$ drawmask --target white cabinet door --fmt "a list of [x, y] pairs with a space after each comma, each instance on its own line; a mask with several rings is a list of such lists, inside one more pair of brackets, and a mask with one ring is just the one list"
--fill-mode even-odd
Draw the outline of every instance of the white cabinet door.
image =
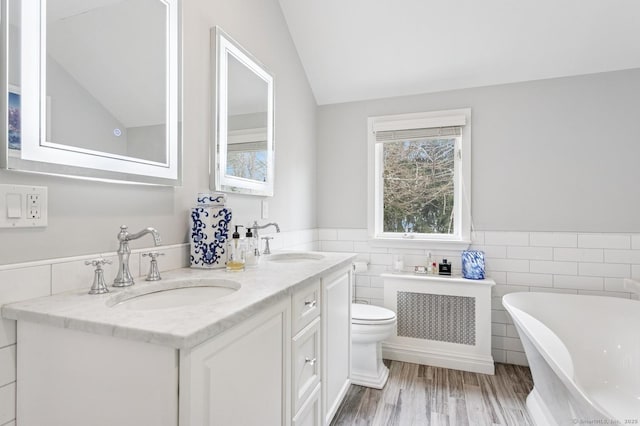
[[17, 327], [18, 349], [17, 372], [17, 423], [21, 426], [61, 425], [68, 426], [138, 426], [142, 425], [175, 426], [178, 420], [178, 359], [177, 350], [168, 347], [39, 324], [26, 321], [18, 321]]
[[290, 298], [259, 313], [211, 340], [193, 348], [190, 353], [181, 352], [181, 365], [180, 426], [198, 425], [286, 426], [290, 424], [290, 345], [291, 339]]
[[351, 315], [351, 269], [349, 268], [322, 279], [322, 319], [323, 325], [322, 334], [323, 360], [322, 395], [323, 419], [325, 425], [330, 423], [346, 393], [350, 384]]

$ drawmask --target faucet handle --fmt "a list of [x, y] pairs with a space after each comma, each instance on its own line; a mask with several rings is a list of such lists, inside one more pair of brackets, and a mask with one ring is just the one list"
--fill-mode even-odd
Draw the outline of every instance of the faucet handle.
[[155, 251], [150, 252], [141, 254], [143, 257], [147, 257], [151, 258], [149, 271], [145, 280], [148, 281], [156, 281], [161, 280], [161, 278], [157, 262], [157, 257], [164, 255], [166, 254], [161, 252]]
[[98, 269], [102, 269], [102, 265], [107, 264], [111, 264], [112, 262], [113, 261], [102, 258], [98, 258], [90, 260], [84, 262], [86, 266], [87, 265], [92, 265], [96, 267]]
[[101, 294], [108, 293], [109, 291], [104, 280], [104, 271], [101, 267], [105, 264], [111, 264], [112, 262], [103, 258], [97, 258], [89, 261], [85, 261], [85, 265], [91, 265], [95, 267], [94, 278], [89, 294]]
[[143, 253], [142, 256], [145, 257], [150, 257], [152, 261], [156, 260], [158, 256], [166, 255], [164, 254], [166, 253], [155, 251], [151, 251], [153, 252]]
[[271, 254], [270, 250], [269, 241], [273, 239], [273, 237], [272, 237], [266, 236], [268, 237], [262, 237], [263, 240], [265, 240], [265, 248], [263, 252], [263, 254], [267, 255]]

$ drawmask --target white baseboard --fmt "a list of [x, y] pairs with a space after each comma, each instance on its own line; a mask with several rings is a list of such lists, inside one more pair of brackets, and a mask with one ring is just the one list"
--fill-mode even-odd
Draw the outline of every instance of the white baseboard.
[[456, 353], [423, 350], [412, 347], [389, 343], [384, 342], [382, 346], [382, 350], [383, 358], [393, 360], [453, 369], [478, 373], [494, 375], [495, 371], [493, 358], [480, 356], [476, 357], [463, 355]]

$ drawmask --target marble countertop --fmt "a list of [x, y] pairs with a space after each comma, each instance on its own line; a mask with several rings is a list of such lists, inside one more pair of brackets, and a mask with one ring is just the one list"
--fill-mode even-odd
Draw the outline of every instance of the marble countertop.
[[[344, 253], [314, 252], [322, 255], [323, 259], [294, 262], [273, 262], [263, 259], [260, 265], [241, 272], [227, 272], [223, 269], [209, 270], [185, 268], [161, 273], [163, 280], [149, 283], [138, 277], [134, 286], [124, 289], [109, 287], [110, 293], [99, 295], [89, 295], [86, 290], [68, 292], [2, 306], [2, 316], [7, 319], [29, 321], [59, 327], [174, 347], [178, 349], [190, 348], [212, 338], [255, 314], [265, 308], [290, 295], [296, 286], [303, 286], [351, 264], [356, 254]], [[178, 281], [184, 282], [212, 278], [235, 281], [241, 285], [240, 289], [224, 297], [187, 306], [148, 310], [127, 309], [120, 305], [113, 306], [115, 301], [157, 289], [169, 287]]]

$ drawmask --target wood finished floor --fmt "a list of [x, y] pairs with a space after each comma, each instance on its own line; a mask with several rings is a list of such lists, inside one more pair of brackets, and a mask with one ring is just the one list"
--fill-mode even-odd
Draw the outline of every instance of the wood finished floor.
[[507, 364], [495, 364], [495, 376], [401, 362], [384, 360], [385, 364], [390, 368], [389, 380], [383, 390], [379, 390], [352, 385], [331, 424], [333, 426], [355, 425], [388, 426], [394, 425], [401, 426], [446, 425], [450, 426], [479, 425], [512, 425], [516, 426], [533, 424], [526, 410], [526, 397], [533, 387], [533, 383], [529, 368]]

